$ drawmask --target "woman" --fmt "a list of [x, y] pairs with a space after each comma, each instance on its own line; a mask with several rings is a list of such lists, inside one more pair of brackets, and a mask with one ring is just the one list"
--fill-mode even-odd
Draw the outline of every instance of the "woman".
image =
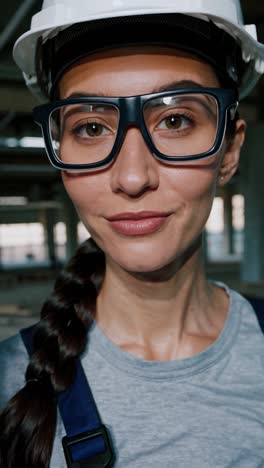
[[[17, 335], [1, 344], [0, 365], [4, 378], [1, 388], [3, 407], [1, 418], [1, 467], [64, 467], [66, 463], [60, 442], [66, 428], [62, 407], [56, 419], [57, 398], [63, 397], [76, 379], [76, 358], [80, 356], [85, 375], [89, 382], [101, 419], [109, 434], [113, 455], [101, 464], [97, 459], [72, 453], [71, 437], [64, 446], [68, 466], [164, 467], [261, 467], [264, 463], [263, 437], [264, 433], [264, 366], [257, 356], [264, 350], [264, 340], [254, 312], [246, 300], [223, 284], [215, 284], [206, 279], [202, 256], [202, 233], [211, 208], [216, 188], [228, 182], [236, 171], [245, 133], [245, 123], [237, 114], [238, 92], [245, 95], [255, 83], [264, 59], [263, 49], [243, 31], [237, 20], [223, 20], [234, 11], [234, 3], [230, 2], [230, 10], [207, 6], [207, 15], [201, 5], [186, 13], [177, 2], [158, 5], [154, 12], [141, 9], [131, 0], [124, 9], [122, 1], [110, 11], [103, 11], [103, 1], [93, 7], [98, 15], [85, 12], [84, 4], [52, 7], [49, 2], [32, 24], [32, 31], [21, 39], [15, 47], [15, 57], [22, 67], [29, 85], [38, 86], [52, 101], [35, 109], [34, 118], [42, 127], [49, 159], [61, 172], [63, 183], [92, 239], [84, 243], [57, 279], [54, 290], [43, 306], [41, 319], [34, 332], [33, 353], [29, 362], [21, 337]], [[75, 421], [83, 418], [69, 403], [65, 415]], [[85, 397], [80, 393], [80, 408]]]

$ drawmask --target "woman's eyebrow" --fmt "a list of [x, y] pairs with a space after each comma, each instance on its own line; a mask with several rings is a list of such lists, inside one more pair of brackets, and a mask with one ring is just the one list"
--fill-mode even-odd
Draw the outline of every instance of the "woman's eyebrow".
[[[186, 88], [194, 88], [203, 87], [202, 84], [192, 80], [181, 80], [179, 81], [174, 81], [156, 88], [155, 88], [147, 93], [146, 94], [156, 93], [161, 92], [172, 91], [177, 89]], [[109, 95], [107, 95], [101, 92], [99, 93], [78, 92], [74, 92], [67, 96], [66, 95], [66, 99], [85, 97], [89, 96], [90, 97], [109, 97]]]
[[153, 92], [153, 93], [160, 92], [172, 91], [177, 89], [186, 88], [201, 88], [203, 87], [201, 83], [191, 80], [182, 80], [178, 81], [174, 81], [160, 87], [154, 89]]
[[86, 97], [99, 97], [97, 96], [104, 97], [110, 97], [103, 93], [97, 94], [99, 93], [94, 93], [74, 92], [64, 98], [66, 99]]

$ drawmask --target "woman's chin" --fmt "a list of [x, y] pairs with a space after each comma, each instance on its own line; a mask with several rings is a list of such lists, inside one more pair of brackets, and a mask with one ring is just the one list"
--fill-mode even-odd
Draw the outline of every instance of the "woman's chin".
[[133, 250], [131, 252], [127, 249], [124, 251], [120, 250], [115, 252], [113, 251], [107, 254], [109, 262], [112, 266], [125, 271], [125, 272], [144, 277], [163, 277], [168, 268], [171, 269], [171, 265], [178, 263], [177, 260], [178, 255], [171, 252], [163, 252], [160, 250], [148, 250], [137, 252]]
[[179, 268], [180, 268], [193, 257], [195, 257], [201, 247], [201, 238], [199, 236], [188, 245], [183, 244], [179, 239], [174, 239], [174, 243], [166, 241], [160, 242], [151, 242], [125, 243], [125, 245], [112, 243], [111, 247], [108, 243], [107, 249], [101, 246], [105, 252], [108, 259], [108, 263], [117, 268], [135, 275], [136, 274], [143, 276], [166, 278], [176, 273]]

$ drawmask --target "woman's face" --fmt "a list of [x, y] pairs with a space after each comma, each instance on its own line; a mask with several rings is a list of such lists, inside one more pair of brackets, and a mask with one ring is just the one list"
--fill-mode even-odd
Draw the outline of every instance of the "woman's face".
[[[66, 189], [74, 204], [81, 219], [96, 242], [104, 251], [109, 261], [128, 271], [145, 273], [159, 270], [174, 262], [178, 264], [197, 244], [209, 215], [217, 184], [223, 175], [227, 181], [235, 171], [238, 161], [239, 147], [242, 142], [244, 129], [240, 129], [233, 145], [225, 143], [219, 153], [207, 159], [168, 167], [154, 158], [147, 146], [138, 128], [130, 127], [127, 132], [123, 144], [115, 161], [109, 168], [97, 173], [62, 171], [62, 178]], [[155, 92], [173, 83], [188, 80], [206, 87], [218, 87], [219, 83], [214, 71], [208, 64], [193, 56], [167, 48], [142, 47], [116, 50], [93, 55], [73, 67], [65, 74], [60, 83], [60, 98], [66, 98], [73, 93], [102, 96], [126, 96], [144, 94]]]

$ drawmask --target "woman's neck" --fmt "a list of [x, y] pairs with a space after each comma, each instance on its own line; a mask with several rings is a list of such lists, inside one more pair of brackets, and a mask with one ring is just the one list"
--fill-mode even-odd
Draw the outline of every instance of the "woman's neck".
[[[97, 299], [96, 322], [108, 337], [122, 349], [146, 360], [168, 360], [189, 357], [203, 350], [217, 338], [224, 324], [228, 309], [228, 299], [225, 291], [212, 285], [206, 281], [203, 262], [198, 250], [183, 266], [171, 275], [163, 274], [164, 279], [151, 278], [146, 275], [138, 275], [129, 273], [123, 270], [110, 260], [106, 261], [106, 272], [102, 288]], [[162, 271], [158, 277], [162, 278]]]

